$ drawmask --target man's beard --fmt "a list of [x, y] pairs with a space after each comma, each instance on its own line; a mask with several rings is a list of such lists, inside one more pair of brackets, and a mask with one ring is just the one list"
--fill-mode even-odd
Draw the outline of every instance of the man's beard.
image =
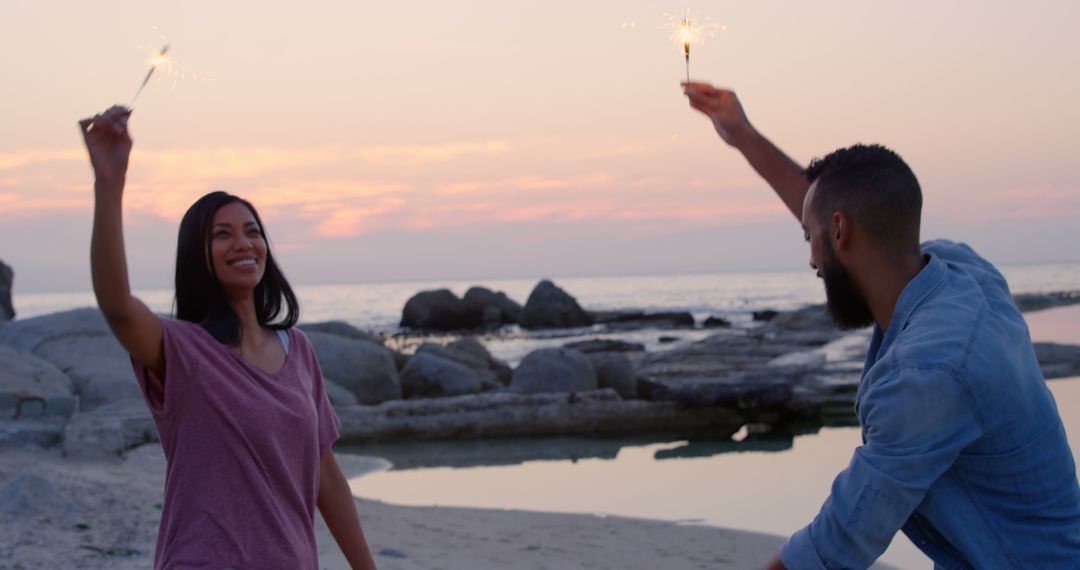
[[836, 256], [831, 243], [825, 241], [826, 257], [822, 265], [821, 271], [826, 293], [828, 308], [833, 320], [840, 329], [849, 330], [867, 327], [874, 323], [875, 319], [869, 308], [864, 296], [859, 290], [850, 272], [844, 267]]

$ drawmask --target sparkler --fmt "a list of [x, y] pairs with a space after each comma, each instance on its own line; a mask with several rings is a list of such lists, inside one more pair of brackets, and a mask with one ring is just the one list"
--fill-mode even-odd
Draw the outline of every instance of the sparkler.
[[170, 45], [166, 43], [159, 52], [149, 62], [151, 66], [128, 107], [132, 108], [136, 100], [159, 66], [165, 65], [170, 63], [169, 59], [166, 55]]
[[660, 27], [671, 31], [671, 39], [684, 57], [688, 83], [690, 79], [689, 68], [691, 45], [703, 43], [704, 38], [712, 37], [717, 30], [725, 30], [724, 26], [710, 22], [707, 18], [703, 18], [696, 14], [692, 17], [688, 11], [684, 16], [676, 17], [665, 15], [668, 21]]

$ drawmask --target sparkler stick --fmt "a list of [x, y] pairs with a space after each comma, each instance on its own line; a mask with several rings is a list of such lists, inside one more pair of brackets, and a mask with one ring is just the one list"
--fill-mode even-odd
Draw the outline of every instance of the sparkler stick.
[[690, 81], [689, 61], [690, 57], [690, 45], [693, 38], [693, 32], [691, 29], [691, 23], [688, 17], [682, 20], [679, 31], [679, 38], [682, 43], [682, 50], [685, 58], [687, 78], [687, 83], [691, 82]]
[[151, 78], [158, 67], [168, 61], [166, 54], [170, 46], [169, 44], [165, 44], [159, 52], [150, 62], [151, 67], [140, 85], [128, 107], [132, 108], [137, 98]]

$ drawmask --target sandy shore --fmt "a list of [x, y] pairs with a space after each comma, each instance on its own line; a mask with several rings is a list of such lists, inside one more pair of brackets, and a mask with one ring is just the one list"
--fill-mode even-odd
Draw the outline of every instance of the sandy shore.
[[[442, 507], [405, 507], [358, 499], [357, 504], [380, 569], [456, 569], [497, 568], [546, 569], [691, 569], [758, 568], [775, 553], [783, 537], [717, 528], [628, 518]], [[39, 569], [144, 569], [152, 565], [164, 476], [164, 461], [159, 448], [151, 444], [135, 450], [125, 459], [101, 460], [71, 460], [53, 451], [5, 451], [0, 457], [0, 508], [0, 568]], [[317, 527], [321, 567], [327, 569], [348, 568], [320, 518]], [[342, 458], [343, 467], [351, 477], [372, 466], [372, 462], [354, 458]], [[25, 493], [16, 501], [10, 484], [24, 474]]]

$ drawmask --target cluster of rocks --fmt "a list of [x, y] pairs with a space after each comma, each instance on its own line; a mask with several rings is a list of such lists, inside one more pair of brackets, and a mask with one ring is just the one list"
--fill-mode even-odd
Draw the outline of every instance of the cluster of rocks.
[[[317, 353], [329, 396], [343, 422], [342, 440], [355, 443], [396, 438], [427, 439], [532, 435], [574, 435], [706, 432], [723, 437], [750, 423], [771, 424], [797, 419], [842, 423], [854, 421], [851, 409], [868, 333], [840, 335], [820, 305], [792, 312], [755, 315], [763, 324], [750, 328], [723, 327], [703, 340], [662, 351], [646, 352], [643, 345], [599, 337], [531, 351], [515, 369], [491, 355], [475, 336], [463, 335], [446, 344], [425, 341], [410, 355], [386, 347], [383, 338], [338, 321], [300, 325]], [[133, 376], [130, 360], [97, 309], [80, 309], [38, 317], [0, 322], [0, 447], [61, 447], [74, 455], [116, 454], [157, 439], [154, 424]], [[501, 293], [474, 287], [461, 300], [445, 289], [412, 297], [403, 312], [415, 326], [469, 322], [491, 327], [514, 322], [524, 327], [576, 327], [584, 324], [646, 322], [660, 328], [695, 324], [679, 313], [589, 313], [549, 280], [536, 286], [523, 309]], [[1080, 376], [1080, 347], [1039, 343], [1035, 349], [1047, 377]], [[1062, 302], [1059, 294], [1046, 302]]]
[[10, 320], [15, 317], [15, 311], [12, 302], [12, 289], [14, 274], [13, 269], [0, 260], [0, 322]]
[[[610, 330], [621, 330], [637, 328], [693, 328], [697, 322], [689, 312], [602, 311], [585, 310], [574, 297], [549, 280], [542, 280], [534, 287], [523, 307], [503, 293], [476, 286], [470, 288], [461, 299], [446, 289], [422, 291], [410, 298], [403, 309], [401, 326], [412, 329], [442, 331], [490, 330], [505, 325], [517, 325], [526, 330], [576, 328], [603, 325]], [[701, 326], [712, 328], [727, 327], [732, 324], [721, 317], [708, 317]], [[768, 320], [768, 310], [761, 319], [755, 312], [754, 320]]]

